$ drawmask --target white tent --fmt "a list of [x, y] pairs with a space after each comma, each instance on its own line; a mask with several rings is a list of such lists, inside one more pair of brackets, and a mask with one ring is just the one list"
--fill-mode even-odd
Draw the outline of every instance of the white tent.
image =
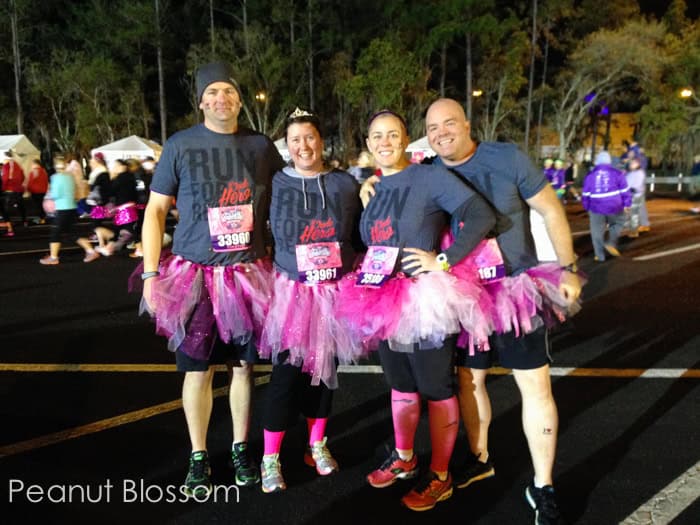
[[424, 158], [434, 156], [436, 155], [434, 151], [430, 146], [428, 142], [427, 136], [425, 136], [409, 144], [406, 149], [406, 152], [410, 153], [411, 157], [411, 162], [416, 163], [420, 163]]
[[141, 160], [147, 157], [153, 157], [157, 162], [162, 151], [162, 145], [150, 140], [133, 135], [123, 139], [92, 149], [91, 154], [93, 155], [98, 152], [102, 153], [108, 166], [111, 167], [112, 163], [118, 159], [124, 159], [135, 158]]
[[274, 142], [275, 146], [285, 162], [287, 162], [290, 160], [290, 156], [289, 151], [287, 147], [285, 137], [283, 137]]
[[12, 150], [13, 154], [13, 159], [21, 165], [25, 173], [25, 177], [30, 172], [32, 159], [40, 158], [40, 152], [29, 140], [25, 135], [0, 135], [0, 156], [4, 161], [8, 158], [5, 154], [8, 150]]

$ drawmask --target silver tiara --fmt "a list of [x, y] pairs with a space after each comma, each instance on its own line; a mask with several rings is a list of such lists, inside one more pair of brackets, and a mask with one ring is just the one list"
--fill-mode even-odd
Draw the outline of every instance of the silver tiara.
[[296, 107], [294, 111], [290, 114], [288, 118], [291, 119], [302, 117], [310, 117], [314, 116], [310, 113], [297, 107]]

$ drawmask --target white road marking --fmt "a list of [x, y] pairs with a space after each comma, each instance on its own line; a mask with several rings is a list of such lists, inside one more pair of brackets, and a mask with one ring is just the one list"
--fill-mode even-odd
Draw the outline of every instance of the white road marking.
[[646, 502], [621, 522], [621, 525], [652, 525], [671, 522], [696, 500], [700, 497], [700, 462], [698, 462], [665, 487]]
[[700, 242], [695, 244], [691, 245], [674, 249], [658, 252], [642, 256], [635, 257], [631, 260], [641, 261], [652, 260], [658, 258], [694, 250], [700, 248]]

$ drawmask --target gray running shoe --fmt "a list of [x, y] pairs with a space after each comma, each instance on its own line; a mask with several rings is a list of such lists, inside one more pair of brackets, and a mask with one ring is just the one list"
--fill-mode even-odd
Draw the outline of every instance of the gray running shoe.
[[327, 437], [324, 437], [322, 441], [318, 441], [313, 444], [313, 446], [307, 447], [304, 458], [305, 463], [310, 466], [315, 467], [319, 475], [324, 476], [328, 475], [339, 470], [339, 467], [337, 462], [332, 456], [326, 445], [327, 441]]
[[269, 455], [264, 455], [262, 459], [261, 469], [262, 487], [263, 492], [268, 493], [286, 490], [286, 484], [282, 475], [281, 466], [279, 459], [279, 454], [271, 454]]

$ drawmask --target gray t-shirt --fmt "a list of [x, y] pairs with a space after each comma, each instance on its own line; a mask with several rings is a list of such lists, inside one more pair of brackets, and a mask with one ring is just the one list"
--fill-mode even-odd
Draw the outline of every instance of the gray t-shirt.
[[[229, 265], [238, 262], [249, 262], [264, 256], [272, 175], [285, 164], [269, 137], [242, 127], [234, 134], [217, 133], [200, 124], [175, 134], [166, 142], [150, 187], [152, 192], [175, 197], [180, 218], [173, 239], [173, 253], [191, 261], [206, 265]], [[214, 251], [208, 217], [210, 208], [233, 210], [245, 205], [252, 206], [253, 229], [250, 233], [249, 248], [238, 251]]]
[[292, 168], [287, 167], [275, 175], [272, 182], [272, 197], [270, 213], [270, 222], [275, 244], [275, 265], [293, 279], [297, 279], [298, 275], [296, 252], [297, 245], [330, 242], [339, 242], [344, 273], [350, 270], [355, 257], [352, 241], [360, 210], [359, 186], [352, 176], [344, 171], [336, 170], [313, 177], [302, 177]]
[[[515, 274], [538, 264], [534, 241], [531, 233], [529, 207], [526, 200], [534, 196], [549, 184], [542, 171], [534, 167], [528, 157], [519, 150], [515, 145], [506, 143], [485, 142], [479, 144], [475, 153], [470, 159], [461, 165], [449, 166], [450, 170], [469, 182], [495, 209], [499, 215], [497, 242], [501, 250], [508, 275]], [[434, 160], [434, 165], [444, 165], [437, 156]]]
[[[450, 264], [454, 264], [467, 255], [495, 224], [495, 215], [485, 200], [450, 172], [442, 167], [412, 164], [397, 174], [383, 177], [374, 187], [376, 194], [369, 202], [362, 214], [360, 224], [360, 232], [365, 245], [395, 246], [402, 250], [406, 247], [417, 248], [428, 251], [439, 251], [440, 237], [449, 222], [448, 213], [464, 224], [451, 247], [445, 251]], [[406, 254], [399, 252], [398, 261]]]

